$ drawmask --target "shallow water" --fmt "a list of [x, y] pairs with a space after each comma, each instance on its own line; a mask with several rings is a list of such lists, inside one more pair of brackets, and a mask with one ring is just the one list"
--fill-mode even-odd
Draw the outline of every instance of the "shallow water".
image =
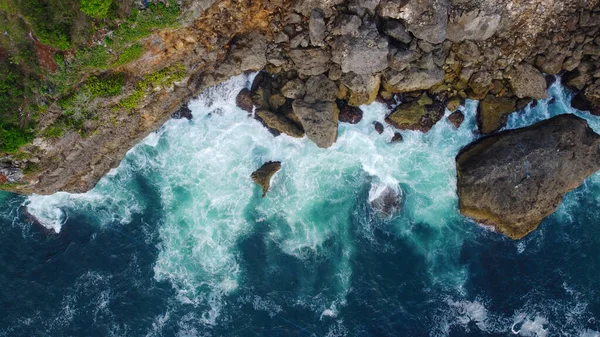
[[[0, 193], [0, 285], [0, 336], [70, 336], [74, 335], [153, 336], [599, 336], [600, 242], [600, 210], [600, 174], [593, 175], [578, 189], [568, 194], [559, 210], [545, 220], [538, 230], [520, 241], [511, 241], [458, 215], [454, 158], [461, 148], [476, 139], [475, 102], [466, 103], [464, 124], [457, 130], [444, 118], [427, 134], [405, 131], [403, 143], [389, 143], [394, 131], [390, 126], [379, 136], [371, 122], [383, 120], [387, 110], [378, 102], [364, 108], [364, 119], [357, 125], [341, 124], [338, 141], [331, 149], [320, 149], [306, 139], [275, 137], [235, 105], [235, 95], [249, 83], [247, 77], [238, 77], [206, 92], [190, 105], [195, 119], [170, 121], [129, 152], [119, 167], [103, 178], [93, 190], [85, 194], [22, 197]], [[556, 84], [550, 90], [552, 97], [509, 117], [507, 128], [522, 127], [561, 113], [578, 113], [600, 133], [600, 119], [571, 109], [569, 93]], [[401, 215], [382, 221], [368, 205], [369, 191], [383, 184], [401, 190], [404, 196]], [[274, 177], [266, 198], [261, 198], [261, 189], [250, 180], [250, 173], [268, 160], [282, 161], [282, 169]], [[19, 208], [24, 203], [45, 227], [30, 224]]]

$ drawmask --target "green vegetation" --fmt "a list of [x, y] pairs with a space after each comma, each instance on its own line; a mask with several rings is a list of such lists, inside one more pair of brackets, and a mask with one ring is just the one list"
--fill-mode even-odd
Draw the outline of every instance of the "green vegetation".
[[175, 64], [148, 75], [143, 78], [137, 85], [135, 91], [130, 95], [122, 100], [121, 100], [120, 105], [123, 109], [130, 110], [138, 107], [146, 92], [149, 88], [154, 89], [160, 87], [170, 87], [176, 82], [182, 80], [186, 75], [185, 66], [182, 64]]
[[[113, 97], [122, 95], [125, 82], [124, 74], [110, 74], [112, 68], [130, 63], [143, 55], [144, 49], [140, 40], [150, 35], [154, 30], [175, 26], [181, 13], [176, 0], [168, 0], [164, 3], [151, 4], [144, 10], [137, 9], [135, 0], [0, 0], [0, 152], [16, 152], [21, 145], [31, 142], [36, 133], [37, 118], [43, 118], [46, 111], [53, 102], [58, 102], [62, 112], [52, 125], [39, 134], [48, 138], [61, 138], [67, 131], [74, 130], [84, 134], [85, 121], [97, 118], [96, 112], [90, 112], [95, 97]], [[171, 86], [174, 82], [186, 76], [182, 65], [167, 68], [147, 76], [135, 86], [135, 90], [120, 101], [119, 108], [132, 109], [138, 106], [150, 88]], [[33, 41], [30, 33], [45, 46]]]
[[86, 83], [82, 89], [86, 92], [90, 94], [90, 98], [99, 97], [108, 97], [120, 95], [122, 92], [124, 81], [123, 74], [117, 74], [100, 80], [98, 77], [91, 77]]
[[105, 18], [107, 15], [113, 0], [80, 0], [80, 7], [81, 11], [90, 16], [96, 18]]
[[117, 61], [114, 65], [114, 66], [118, 66], [126, 64], [133, 61], [137, 59], [142, 55], [144, 50], [142, 46], [138, 44], [129, 47], [124, 50], [120, 55]]

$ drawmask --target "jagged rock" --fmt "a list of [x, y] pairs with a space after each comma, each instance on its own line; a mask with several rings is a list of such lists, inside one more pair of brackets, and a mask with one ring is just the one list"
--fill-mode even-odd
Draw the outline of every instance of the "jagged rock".
[[390, 20], [385, 21], [384, 25], [383, 32], [390, 37], [402, 43], [409, 44], [412, 40], [411, 34], [407, 32], [405, 26], [401, 21], [397, 20], [390, 19]]
[[369, 204], [377, 216], [383, 219], [390, 219], [399, 213], [402, 208], [402, 196], [401, 191], [390, 186], [382, 184], [373, 184], [370, 189], [368, 198]]
[[485, 99], [480, 102], [477, 114], [477, 120], [479, 131], [484, 134], [492, 133], [503, 127], [506, 123], [508, 115], [516, 110], [515, 100], [507, 97], [496, 97], [492, 95], [488, 95]]
[[351, 124], [356, 124], [361, 121], [363, 117], [363, 113], [360, 108], [341, 103], [342, 104], [338, 103], [339, 113], [339, 121]]
[[473, 92], [475, 96], [471, 98], [479, 99], [483, 98], [492, 87], [492, 80], [493, 80], [492, 76], [489, 72], [485, 71], [479, 71], [471, 76], [468, 83]]
[[433, 44], [438, 44], [443, 42], [446, 38], [446, 33], [448, 22], [448, 12], [449, 4], [447, 0], [431, 0], [427, 1], [417, 0], [382, 0], [378, 8], [378, 14], [383, 17], [400, 19], [406, 22], [406, 28], [418, 38]]
[[390, 141], [390, 142], [395, 143], [395, 142], [399, 142], [403, 141], [403, 137], [399, 132], [395, 132], [393, 136]]
[[449, 122], [454, 125], [455, 128], [459, 128], [462, 124], [464, 120], [464, 114], [460, 111], [456, 111], [451, 114], [448, 117]]
[[172, 114], [172, 118], [176, 119], [180, 119], [185, 118], [189, 120], [191, 120], [193, 117], [191, 109], [190, 110], [187, 104], [183, 104], [179, 110]]
[[359, 28], [362, 24], [361, 20], [358, 16], [354, 15], [345, 14], [341, 14], [336, 20], [334, 28], [332, 30], [333, 35], [354, 35], [358, 36]]
[[267, 162], [261, 166], [258, 170], [254, 171], [251, 175], [252, 180], [261, 187], [263, 192], [262, 197], [265, 198], [266, 194], [269, 189], [272, 176], [281, 169], [281, 162]]
[[241, 109], [250, 113], [252, 113], [253, 109], [253, 101], [252, 94], [250, 90], [246, 88], [245, 88], [240, 91], [236, 97], [236, 105]]
[[257, 32], [253, 32], [248, 34], [239, 36], [234, 39], [230, 48], [229, 54], [226, 59], [219, 68], [222, 73], [227, 76], [233, 76], [242, 72], [250, 70], [257, 71], [265, 67], [267, 63], [266, 57], [267, 41], [265, 36]]
[[380, 75], [360, 75], [353, 73], [347, 73], [342, 75], [340, 82], [343, 85], [348, 88], [348, 104], [352, 106], [357, 106], [369, 104], [375, 101], [380, 87]]
[[384, 128], [383, 124], [377, 121], [374, 121], [373, 124], [374, 128], [378, 134], [382, 134], [384, 132]]
[[379, 4], [380, 0], [357, 0], [357, 4], [361, 7], [370, 10], [371, 12], [374, 11], [378, 4]]
[[296, 67], [297, 71], [301, 74], [308, 76], [314, 76], [327, 72], [331, 56], [327, 52], [319, 48], [313, 48], [311, 49], [295, 49], [290, 51], [290, 56]]
[[600, 169], [600, 137], [589, 128], [586, 121], [570, 114], [558, 116], [526, 128], [506, 131], [492, 136], [482, 138], [462, 150], [456, 158], [458, 181], [457, 186], [461, 213], [481, 223], [494, 226], [500, 232], [514, 239], [519, 239], [536, 229], [542, 220], [556, 210], [565, 194], [579, 186], [585, 178]]
[[305, 85], [306, 89], [306, 93], [304, 97], [304, 101], [311, 104], [318, 101], [325, 102], [333, 102], [337, 97], [339, 89], [338, 86], [325, 75], [321, 73], [321, 75], [311, 77], [307, 80]]
[[283, 106], [286, 102], [286, 98], [282, 95], [278, 93], [274, 94], [269, 97], [269, 103], [270, 107], [274, 110], [276, 110]]
[[1, 174], [0, 175], [0, 184], [3, 184], [8, 182], [8, 178], [5, 175]]
[[466, 62], [476, 62], [481, 55], [480, 51], [478, 47], [474, 42], [470, 41], [466, 41], [461, 43], [457, 49], [456, 54], [458, 58]]
[[558, 74], [562, 71], [563, 65], [566, 55], [560, 54], [552, 54], [547, 56], [545, 55], [538, 55], [536, 59], [536, 66], [543, 72], [549, 75], [554, 75]]
[[309, 24], [309, 35], [312, 46], [324, 46], [324, 40], [327, 34], [326, 26], [323, 12], [319, 9], [313, 9], [311, 13]]
[[592, 80], [592, 76], [591, 72], [594, 67], [588, 62], [582, 62], [577, 69], [564, 75], [562, 81], [567, 85], [571, 87], [575, 88], [579, 90], [584, 90], [585, 86]]
[[446, 102], [446, 108], [450, 111], [454, 112], [456, 110], [460, 107], [462, 103], [461, 99], [457, 97], [453, 97]]
[[296, 138], [301, 138], [304, 136], [304, 132], [293, 121], [288, 118], [265, 109], [261, 109], [256, 111], [256, 116], [269, 130], [273, 132], [277, 135], [283, 133]]
[[375, 27], [361, 27], [359, 36], [353, 36], [347, 35], [339, 37], [334, 41], [332, 48], [332, 61], [340, 65], [343, 73], [353, 72], [357, 74], [371, 74], [383, 71], [388, 67], [388, 43], [387, 39], [379, 35]]
[[444, 113], [444, 106], [439, 102], [435, 102], [424, 93], [420, 96], [418, 100], [408, 103], [404, 103], [398, 106], [391, 114], [386, 117], [386, 122], [401, 130], [417, 130], [423, 132], [427, 132], [440, 120]]
[[342, 4], [344, 0], [303, 0], [301, 1], [297, 1], [295, 7], [296, 11], [300, 13], [306, 17], [310, 17], [312, 10], [316, 8], [322, 10], [325, 16], [326, 17], [330, 17], [336, 11], [332, 8], [336, 5]]
[[389, 68], [384, 74], [384, 80], [382, 84], [385, 89], [390, 92], [395, 93], [409, 92], [429, 89], [434, 86], [443, 82], [444, 78], [444, 72], [441, 68], [425, 69], [411, 69], [400, 72]]
[[522, 63], [516, 66], [510, 75], [510, 84], [515, 95], [520, 98], [532, 98], [536, 100], [547, 98], [546, 82], [542, 73], [532, 66], [526, 63]]
[[294, 99], [303, 98], [306, 92], [304, 81], [300, 79], [296, 79], [288, 81], [282, 88], [281, 92], [283, 96], [287, 98]]
[[501, 20], [501, 16], [498, 14], [488, 14], [483, 11], [475, 10], [467, 12], [463, 12], [459, 15], [451, 17], [448, 23], [447, 36], [448, 40], [457, 43], [467, 40], [478, 41], [483, 41], [489, 39], [499, 28]]
[[292, 103], [293, 110], [301, 122], [308, 138], [312, 140], [318, 147], [327, 148], [334, 144], [337, 138], [339, 110], [334, 102], [318, 102], [311, 104], [298, 99]]

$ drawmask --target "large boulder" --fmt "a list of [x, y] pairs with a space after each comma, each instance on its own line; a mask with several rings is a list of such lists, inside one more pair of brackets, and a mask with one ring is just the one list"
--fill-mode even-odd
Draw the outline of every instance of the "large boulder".
[[384, 80], [382, 84], [386, 91], [394, 93], [399, 93], [410, 92], [429, 89], [434, 86], [443, 82], [444, 78], [444, 72], [441, 68], [436, 67], [429, 69], [424, 69], [414, 68], [401, 71], [397, 71], [389, 68], [383, 75]]
[[500, 26], [501, 18], [500, 14], [488, 13], [475, 9], [476, 10], [461, 13], [451, 17], [448, 23], [447, 36], [448, 40], [457, 43], [467, 40], [478, 41], [483, 41], [489, 39], [497, 31]]
[[484, 134], [488, 134], [496, 131], [505, 126], [509, 114], [516, 110], [516, 101], [513, 99], [505, 97], [497, 97], [492, 95], [488, 95], [479, 103], [477, 114], [477, 120], [479, 131]]
[[522, 63], [518, 65], [517, 64], [510, 74], [510, 84], [515, 95], [520, 98], [531, 98], [535, 100], [543, 99], [547, 97], [546, 85], [546, 81], [542, 73], [528, 63]]
[[304, 134], [303, 130], [293, 121], [287, 117], [272, 112], [272, 111], [265, 109], [261, 109], [256, 111], [256, 118], [264, 124], [270, 131], [276, 135], [283, 133], [295, 138], [302, 138]]
[[270, 187], [270, 182], [273, 175], [280, 170], [281, 166], [281, 162], [267, 162], [261, 166], [258, 170], [254, 171], [251, 175], [251, 177], [255, 183], [261, 186], [263, 194], [262, 195], [263, 199], [266, 195], [266, 194]]
[[423, 94], [417, 100], [399, 105], [391, 114], [386, 117], [386, 122], [399, 129], [406, 130], [417, 130], [423, 132], [427, 132], [440, 120], [444, 113], [445, 107], [441, 102], [435, 102], [425, 94]]
[[322, 102], [308, 103], [297, 98], [292, 105], [294, 113], [300, 120], [304, 128], [307, 137], [315, 143], [318, 147], [327, 148], [334, 144], [337, 139], [339, 110], [335, 102]]
[[324, 73], [328, 70], [331, 56], [325, 50], [318, 48], [314, 48], [310, 49], [295, 49], [290, 51], [290, 57], [296, 66], [296, 70], [301, 74], [308, 76], [315, 76]]
[[382, 0], [378, 8], [378, 14], [383, 17], [403, 20], [406, 24], [406, 28], [418, 38], [433, 44], [438, 44], [443, 42], [446, 38], [448, 22], [448, 13], [449, 5], [448, 0], [430, 0], [426, 1], [420, 0]]
[[502, 233], [514, 239], [519, 239], [536, 229], [542, 220], [556, 210], [566, 193], [576, 188], [590, 175], [600, 169], [600, 136], [593, 132], [586, 121], [574, 115], [567, 114], [558, 116], [525, 128], [506, 131], [480, 139], [461, 150], [456, 159], [458, 182], [457, 182], [460, 210], [462, 214], [484, 224], [493, 226]]
[[349, 35], [339, 36], [332, 45], [332, 60], [341, 66], [342, 72], [346, 73], [353, 72], [357, 74], [371, 74], [383, 71], [388, 67], [388, 42], [386, 38], [382, 37], [374, 26], [362, 27], [359, 31], [359, 36]]
[[348, 104], [352, 106], [357, 106], [370, 104], [375, 101], [380, 87], [380, 75], [360, 75], [353, 73], [347, 73], [342, 75], [340, 82], [343, 85], [348, 88]]
[[318, 101], [329, 102], [334, 102], [338, 94], [339, 89], [335, 82], [331, 81], [326, 75], [322, 74], [321, 75], [315, 76], [310, 77], [306, 82], [306, 93], [304, 97], [304, 101], [308, 103], [314, 103]]

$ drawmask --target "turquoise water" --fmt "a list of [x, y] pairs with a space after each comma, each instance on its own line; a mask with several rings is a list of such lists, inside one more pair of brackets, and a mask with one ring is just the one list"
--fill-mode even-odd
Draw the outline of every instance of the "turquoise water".
[[[207, 91], [191, 104], [194, 120], [171, 120], [128, 153], [125, 159], [88, 193], [22, 197], [0, 194], [0, 241], [8, 248], [0, 257], [0, 280], [7, 290], [1, 297], [4, 316], [0, 321], [0, 335], [229, 336], [547, 336], [599, 336], [600, 302], [597, 297], [600, 256], [598, 250], [600, 213], [596, 210], [600, 195], [600, 175], [591, 176], [581, 188], [567, 195], [562, 207], [525, 240], [511, 241], [459, 216], [454, 158], [460, 149], [476, 139], [475, 113], [477, 102], [469, 101], [463, 109], [466, 122], [457, 130], [445, 118], [428, 133], [403, 131], [404, 142], [390, 143], [394, 131], [390, 126], [379, 136], [371, 122], [382, 121], [388, 111], [381, 103], [363, 107], [364, 118], [358, 125], [340, 124], [338, 141], [331, 149], [320, 149], [308, 140], [273, 135], [234, 104], [237, 92], [250, 83], [243, 75]], [[583, 116], [599, 133], [600, 120], [570, 108], [568, 92], [556, 84], [549, 90], [553, 97], [510, 117], [507, 128], [521, 127], [566, 111]], [[369, 193], [384, 185], [403, 192], [403, 211], [393, 219], [381, 220], [368, 205]], [[282, 161], [282, 169], [274, 177], [266, 199], [249, 175], [265, 161]], [[30, 225], [19, 209], [23, 203], [44, 227]]]

